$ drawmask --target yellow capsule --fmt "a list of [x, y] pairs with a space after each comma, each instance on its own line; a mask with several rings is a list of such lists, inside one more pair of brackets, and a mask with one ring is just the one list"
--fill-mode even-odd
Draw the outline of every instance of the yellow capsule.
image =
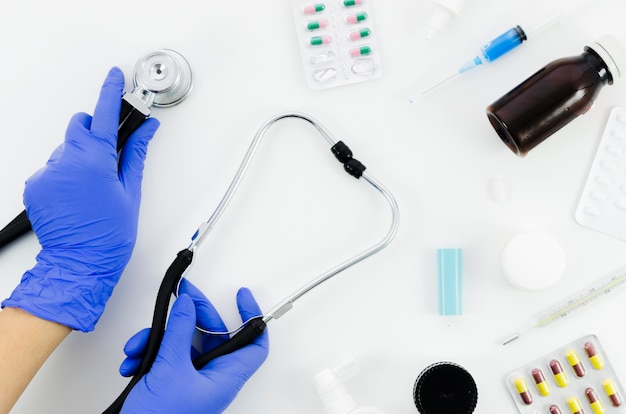
[[622, 399], [618, 390], [614, 382], [610, 379], [606, 379], [603, 383], [603, 387], [607, 395], [611, 402], [614, 407], [619, 407], [622, 403]]
[[532, 370], [531, 374], [534, 380], [537, 387], [538, 391], [541, 396], [546, 396], [550, 395], [550, 387], [544, 376], [544, 375], [541, 369], [536, 368]]
[[584, 344], [584, 348], [589, 358], [591, 364], [593, 368], [597, 370], [601, 370], [604, 366], [604, 362], [602, 357], [597, 353], [594, 346], [590, 341]]
[[516, 377], [513, 383], [516, 389], [519, 394], [521, 399], [524, 404], [528, 405], [532, 404], [533, 400], [531, 395], [526, 384], [526, 383], [522, 377]]
[[560, 363], [556, 358], [550, 361], [549, 365], [554, 377], [555, 381], [559, 387], [563, 388], [567, 386], [569, 382], [567, 376], [564, 371]]
[[567, 399], [567, 403], [570, 410], [572, 414], [584, 414], [584, 412], [581, 405], [579, 400], [575, 397], [571, 397]]
[[568, 362], [572, 368], [577, 377], [582, 377], [585, 375], [585, 370], [579, 357], [577, 353], [573, 350], [568, 350], [565, 355]]
[[604, 414], [606, 410], [605, 409], [604, 405], [600, 399], [597, 396], [595, 392], [592, 388], [588, 388], [585, 390], [585, 394], [591, 407], [594, 414]]

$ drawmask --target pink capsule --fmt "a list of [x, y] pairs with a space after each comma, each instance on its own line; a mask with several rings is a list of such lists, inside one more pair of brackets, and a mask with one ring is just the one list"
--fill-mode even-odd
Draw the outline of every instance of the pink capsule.
[[308, 5], [304, 7], [303, 12], [306, 14], [314, 14], [319, 13], [325, 10], [325, 5], [322, 3], [317, 3], [319, 4], [314, 4]]
[[347, 16], [346, 18], [346, 22], [350, 24], [356, 24], [366, 20], [367, 18], [367, 13], [363, 12], [358, 12], [360, 13], [355, 13]]
[[352, 31], [348, 34], [348, 38], [353, 41], [370, 36], [371, 32], [372, 31], [368, 28], [363, 28], [361, 29]]
[[315, 36], [311, 38], [309, 44], [312, 46], [319, 46], [324, 45], [330, 43], [332, 39], [331, 38], [330, 36], [325, 35], [323, 36]]
[[328, 26], [328, 21], [325, 19], [320, 19], [320, 20], [308, 22], [306, 26], [308, 30], [312, 31], [325, 28]]
[[370, 46], [365, 45], [363, 46], [355, 47], [351, 49], [350, 50], [350, 55], [353, 57], [365, 56], [371, 54], [372, 50]]

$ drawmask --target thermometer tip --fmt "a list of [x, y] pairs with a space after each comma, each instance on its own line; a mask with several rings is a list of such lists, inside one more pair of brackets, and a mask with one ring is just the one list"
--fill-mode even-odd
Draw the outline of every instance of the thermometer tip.
[[520, 337], [521, 336], [517, 333], [508, 338], [503, 341], [502, 344], [504, 346], [512, 342]]

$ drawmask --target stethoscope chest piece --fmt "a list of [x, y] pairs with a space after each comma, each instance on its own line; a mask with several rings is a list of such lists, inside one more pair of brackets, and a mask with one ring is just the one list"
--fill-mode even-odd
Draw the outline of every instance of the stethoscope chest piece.
[[179, 53], [169, 49], [159, 49], [146, 54], [136, 63], [134, 73], [134, 80], [135, 88], [143, 90], [150, 93], [153, 97], [151, 104], [156, 107], [166, 107], [175, 105], [185, 99], [191, 90], [193, 77], [191, 67], [185, 58]]

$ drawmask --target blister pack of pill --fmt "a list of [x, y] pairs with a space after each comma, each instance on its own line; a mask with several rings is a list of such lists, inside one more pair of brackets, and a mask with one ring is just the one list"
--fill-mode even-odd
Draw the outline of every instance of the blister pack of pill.
[[313, 89], [323, 89], [375, 79], [382, 75], [381, 57], [377, 45], [377, 37], [372, 14], [371, 0], [328, 0], [314, 1], [292, 0], [294, 20], [301, 58], [308, 85]]
[[534, 414], [538, 413], [555, 414], [580, 414], [587, 413], [600, 414], [623, 413], [626, 407], [623, 398], [624, 393], [623, 388], [597, 336], [587, 335], [539, 358], [509, 373], [506, 378], [506, 384], [521, 414]]
[[584, 226], [618, 238], [626, 241], [626, 107], [619, 106], [612, 110], [602, 136], [585, 184], [575, 215], [576, 221]]

